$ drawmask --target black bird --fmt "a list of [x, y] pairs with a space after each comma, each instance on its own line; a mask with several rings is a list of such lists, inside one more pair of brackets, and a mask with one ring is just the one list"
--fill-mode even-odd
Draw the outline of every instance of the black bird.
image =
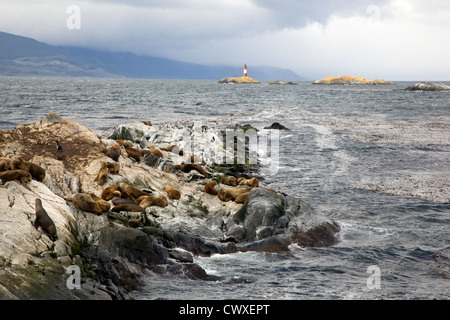
[[56, 147], [58, 151], [58, 152], [62, 152], [62, 147], [59, 143], [58, 141], [54, 141], [56, 142]]

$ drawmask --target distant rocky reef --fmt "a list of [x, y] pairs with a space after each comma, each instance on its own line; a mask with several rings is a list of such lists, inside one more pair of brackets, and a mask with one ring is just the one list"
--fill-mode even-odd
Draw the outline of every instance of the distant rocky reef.
[[420, 82], [422, 83], [417, 83], [414, 85], [410, 86], [405, 89], [405, 91], [450, 91], [450, 86], [440, 83], [441, 84], [437, 84], [430, 82]]
[[342, 76], [340, 77], [328, 77], [324, 79], [316, 81], [312, 84], [336, 85], [395, 85], [395, 83], [386, 81], [382, 79], [377, 79], [372, 81], [364, 78], [355, 77], [347, 76]]
[[250, 77], [246, 77], [242, 76], [244, 77], [237, 77], [239, 78], [231, 77], [227, 77], [220, 80], [219, 79], [219, 83], [254, 83], [256, 84], [261, 82]]

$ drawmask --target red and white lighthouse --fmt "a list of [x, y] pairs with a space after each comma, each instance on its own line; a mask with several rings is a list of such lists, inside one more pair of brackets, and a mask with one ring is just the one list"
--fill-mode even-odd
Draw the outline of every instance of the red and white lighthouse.
[[247, 67], [245, 63], [244, 68], [244, 77], [247, 77]]

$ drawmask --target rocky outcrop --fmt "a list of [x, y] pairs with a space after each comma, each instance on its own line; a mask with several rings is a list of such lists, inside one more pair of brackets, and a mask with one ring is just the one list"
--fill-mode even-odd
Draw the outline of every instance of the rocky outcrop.
[[[336, 223], [317, 212], [305, 202], [264, 188], [253, 180], [224, 178], [224, 173], [214, 170], [214, 159], [207, 153], [197, 156], [195, 147], [188, 143], [193, 137], [202, 140], [212, 152], [224, 147], [216, 134], [196, 127], [179, 124], [148, 125], [137, 123], [119, 126], [110, 138], [102, 138], [90, 130], [75, 122], [51, 113], [34, 124], [22, 125], [13, 130], [2, 130], [0, 137], [0, 153], [7, 159], [20, 158], [39, 165], [47, 171], [43, 181], [9, 181], [0, 186], [0, 298], [9, 299], [130, 299], [128, 292], [139, 288], [141, 276], [149, 271], [207, 281], [220, 279], [208, 274], [194, 262], [193, 255], [224, 254], [249, 250], [279, 252], [288, 250], [288, 246], [293, 243], [303, 246], [328, 246], [334, 244], [339, 227]], [[101, 197], [106, 188], [126, 193], [125, 185], [135, 187], [140, 193], [167, 200], [162, 206], [150, 206], [137, 212], [114, 209], [114, 199], [106, 201], [108, 205], [104, 211], [93, 213], [81, 210], [79, 205], [72, 202], [78, 193], [91, 194], [93, 199]], [[57, 228], [57, 239], [50, 239], [41, 228], [34, 228], [36, 198], [41, 199], [42, 205]], [[215, 189], [246, 190], [246, 197], [239, 203], [232, 198], [222, 199], [204, 191], [205, 184], [217, 180]], [[81, 273], [81, 289], [70, 289], [67, 285], [68, 269], [76, 265]], [[109, 173], [102, 187], [96, 181], [101, 162], [118, 164], [117, 168]], [[186, 159], [186, 149], [194, 154], [187, 154], [188, 159], [196, 160], [201, 168], [193, 166], [193, 170], [179, 170], [177, 165]], [[107, 149], [118, 145], [120, 153], [112, 159]], [[169, 197], [165, 190], [177, 190], [181, 196], [175, 200]]]
[[243, 83], [250, 83], [257, 84], [261, 82], [249, 77], [237, 77], [239, 78], [232, 77], [228, 77], [220, 80], [219, 79], [219, 83], [234, 83], [238, 84]]
[[291, 81], [287, 81], [277, 80], [275, 81], [266, 82], [270, 85], [295, 85], [297, 84]]
[[264, 127], [264, 129], [273, 130], [289, 130], [288, 128], [283, 125], [279, 124], [281, 123], [276, 122], [274, 123], [270, 126]]
[[342, 76], [340, 77], [328, 77], [324, 79], [316, 81], [312, 84], [334, 85], [394, 85], [395, 83], [384, 81], [386, 80], [379, 79], [371, 81], [364, 78], [353, 77], [349, 76]]
[[450, 86], [440, 83], [441, 84], [437, 84], [430, 82], [423, 82], [410, 86], [409, 86], [404, 90], [407, 91], [450, 91]]

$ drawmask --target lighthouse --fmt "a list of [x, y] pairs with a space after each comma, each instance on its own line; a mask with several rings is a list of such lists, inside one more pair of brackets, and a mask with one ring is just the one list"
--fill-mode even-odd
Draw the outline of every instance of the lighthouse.
[[244, 68], [244, 77], [247, 77], [247, 67], [245, 63]]

